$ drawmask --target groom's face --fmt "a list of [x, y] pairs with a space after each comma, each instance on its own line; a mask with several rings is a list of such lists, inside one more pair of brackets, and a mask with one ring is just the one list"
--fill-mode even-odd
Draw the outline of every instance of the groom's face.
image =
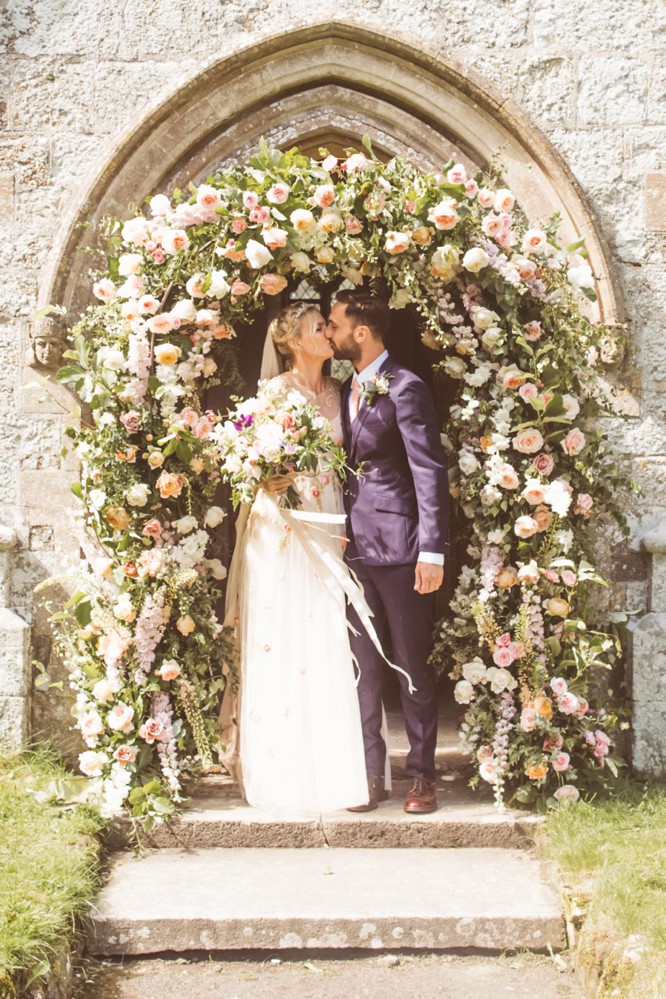
[[327, 335], [333, 347], [336, 358], [357, 362], [361, 357], [361, 346], [354, 336], [354, 326], [351, 320], [347, 317], [345, 303], [336, 303], [331, 310], [327, 330]]

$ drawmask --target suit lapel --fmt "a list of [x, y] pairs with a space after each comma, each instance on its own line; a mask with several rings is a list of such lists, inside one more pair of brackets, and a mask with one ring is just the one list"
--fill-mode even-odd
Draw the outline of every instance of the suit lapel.
[[[378, 403], [380, 397], [376, 396], [371, 405], [365, 399], [361, 404], [355, 420], [351, 424], [350, 440], [352, 453], [355, 452], [360, 432], [368, 417], [370, 412]], [[390, 372], [393, 366], [392, 358], [389, 355], [382, 364], [377, 373], [378, 375]], [[346, 409], [348, 414], [348, 403]], [[390, 382], [389, 384], [389, 393], [390, 391]]]

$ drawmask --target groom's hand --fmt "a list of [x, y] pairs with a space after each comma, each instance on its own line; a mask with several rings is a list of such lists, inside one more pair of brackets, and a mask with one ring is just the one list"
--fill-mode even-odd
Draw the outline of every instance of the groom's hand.
[[444, 577], [444, 567], [442, 566], [422, 561], [418, 561], [416, 565], [415, 574], [415, 584], [414, 588], [418, 593], [423, 594], [434, 592], [441, 587]]

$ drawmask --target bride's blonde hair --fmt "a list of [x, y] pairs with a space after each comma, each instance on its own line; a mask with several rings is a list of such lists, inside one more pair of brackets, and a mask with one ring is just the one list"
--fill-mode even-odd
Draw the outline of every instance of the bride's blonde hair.
[[[281, 310], [275, 319], [269, 324], [268, 331], [277, 351], [293, 362], [294, 354], [290, 341], [299, 340], [304, 332], [312, 332], [316, 325], [316, 317], [319, 311], [315, 305], [305, 302], [298, 302], [290, 304]], [[309, 330], [304, 321], [307, 316], [309, 320]]]

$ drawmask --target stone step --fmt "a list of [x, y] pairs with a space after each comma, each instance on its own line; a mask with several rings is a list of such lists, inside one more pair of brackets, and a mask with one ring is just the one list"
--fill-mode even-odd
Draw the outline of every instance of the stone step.
[[[402, 809], [408, 781], [396, 781], [391, 799], [370, 813], [352, 813], [344, 811], [323, 815], [283, 818], [248, 805], [241, 798], [236, 787], [220, 778], [208, 778], [193, 797], [181, 815], [170, 822], [157, 826], [146, 838], [147, 845], [157, 848], [210, 848], [214, 847], [285, 848], [351, 847], [356, 848], [437, 848], [497, 847], [514, 848], [529, 847], [542, 819], [530, 813], [514, 810], [499, 812], [492, 802], [471, 791], [462, 780], [440, 783], [438, 790], [439, 808], [437, 812], [422, 816], [406, 815]], [[112, 841], [116, 849], [129, 844], [129, 829], [126, 825]]]
[[88, 952], [103, 955], [141, 955], [168, 952], [234, 950], [409, 949], [448, 950], [468, 948], [494, 952], [526, 949], [542, 951], [564, 947], [564, 919], [554, 891], [543, 881], [538, 861], [525, 851], [489, 848], [437, 849], [211, 849], [186, 851], [171, 849], [151, 851], [141, 856], [118, 854], [93, 916], [88, 941]]

